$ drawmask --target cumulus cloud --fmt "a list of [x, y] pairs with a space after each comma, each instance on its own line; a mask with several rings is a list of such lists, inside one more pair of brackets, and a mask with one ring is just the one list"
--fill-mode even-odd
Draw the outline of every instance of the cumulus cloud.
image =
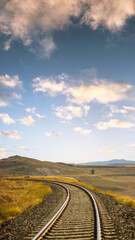
[[102, 25], [103, 26], [111, 31], [114, 31], [121, 30], [121, 29], [125, 24], [127, 20], [128, 19], [135, 15], [135, 1], [133, 0], [124, 1], [122, 0], [84, 0], [84, 2], [86, 2], [88, 7], [84, 13], [83, 17], [82, 18], [82, 22], [88, 24], [86, 25], [90, 25], [93, 29], [97, 29], [98, 27]]
[[84, 135], [88, 135], [92, 132], [91, 131], [90, 129], [84, 129], [80, 127], [75, 127], [74, 130], [75, 131], [80, 133]]
[[68, 83], [67, 85], [66, 81], [61, 80], [60, 77], [58, 80], [59, 74], [58, 76], [45, 78], [38, 77], [33, 80], [33, 84], [34, 92], [40, 92], [48, 94], [53, 97], [57, 96], [59, 94], [66, 96], [67, 101], [77, 104], [85, 104], [94, 101], [104, 104], [115, 102], [126, 99], [134, 98], [133, 89], [133, 85], [123, 82], [117, 82], [109, 81], [105, 79], [95, 79], [91, 82], [88, 82], [86, 86], [85, 80], [80, 83], [78, 81], [77, 85], [73, 84], [73, 78], [72, 81], [72, 86]]
[[[50, 54], [55, 47], [55, 45], [51, 36], [53, 32], [57, 30], [61, 30], [67, 25], [71, 23], [70, 20], [71, 16], [79, 16], [80, 10], [80, 0], [59, 1], [61, 0], [50, 1], [42, 0], [37, 1], [33, 0], [26, 0], [22, 2], [18, 0], [10, 0], [1, 2], [0, 7], [1, 11], [0, 24], [0, 28], [1, 32], [13, 39], [21, 39], [25, 46], [31, 45], [35, 38], [37, 42], [40, 46], [43, 46], [44, 51], [46, 55], [50, 55]], [[5, 43], [7, 44], [7, 50], [10, 44]]]
[[11, 46], [12, 38], [10, 38], [5, 42], [3, 50], [4, 49], [6, 51], [8, 51], [9, 50]]
[[7, 102], [2, 100], [3, 97], [0, 97], [0, 107], [5, 107], [9, 104]]
[[34, 108], [28, 108], [24, 109], [27, 110], [25, 111], [31, 113], [35, 113], [36, 109], [36, 107], [32, 107]]
[[56, 116], [66, 120], [71, 120], [75, 117], [79, 117], [79, 118], [83, 116], [84, 115], [86, 116], [87, 115], [89, 110], [90, 110], [90, 107], [86, 105], [79, 107], [81, 106], [77, 106], [69, 105], [65, 107], [64, 106], [56, 107], [56, 111], [55, 114]]
[[110, 128], [120, 128], [127, 129], [131, 128], [135, 126], [133, 123], [126, 121], [122, 121], [118, 119], [111, 119], [110, 121], [106, 122], [100, 122], [94, 125], [100, 130], [106, 130]]
[[[25, 112], [31, 113], [36, 115], [36, 117], [42, 120], [45, 120], [46, 118], [46, 116], [45, 115], [41, 115], [41, 114], [34, 112], [36, 111], [36, 107], [32, 107], [34, 108], [28, 108], [24, 109], [27, 111]], [[30, 116], [29, 119], [30, 121]]]
[[13, 119], [6, 113], [0, 113], [0, 119], [4, 122], [2, 123], [9, 124], [15, 123], [14, 119]]
[[5, 136], [3, 137], [8, 137], [9, 138], [18, 140], [22, 138], [21, 137], [18, 131], [16, 130], [12, 130], [14, 131], [0, 131], [0, 135]]
[[123, 106], [122, 109], [118, 109], [117, 106], [113, 105], [110, 106], [111, 113], [108, 115], [113, 116], [114, 113], [119, 113], [123, 114], [124, 117], [130, 119], [130, 120], [134, 120], [135, 118], [134, 114], [135, 116], [135, 107], [129, 106]]
[[39, 42], [41, 49], [40, 54], [43, 58], [44, 56], [48, 58], [49, 58], [51, 54], [56, 48], [56, 46], [54, 42], [52, 37], [50, 36], [48, 36], [43, 39], [39, 41]]
[[3, 75], [1, 75], [0, 78], [0, 84], [6, 87], [13, 88], [18, 87], [22, 87], [22, 83], [19, 79], [18, 75], [16, 75], [12, 77], [7, 74]]
[[10, 100], [15, 99], [17, 100], [21, 99], [21, 94], [18, 92], [22, 90], [22, 80], [21, 82], [18, 75], [12, 76], [6, 74], [4, 75], [0, 75], [0, 107], [4, 107], [8, 105]]
[[52, 37], [54, 32], [57, 31], [62, 30], [66, 27], [72, 25], [72, 19], [77, 18], [80, 24], [85, 24], [96, 30], [101, 25], [103, 26], [111, 31], [116, 31], [121, 29], [126, 23], [128, 19], [135, 15], [135, 5], [134, 0], [123, 1], [121, 0], [64, 0], [63, 1], [59, 0], [37, 0], [27, 0], [23, 1], [15, 0], [9, 0], [5, 1], [0, 1], [0, 32], [6, 35], [7, 39], [5, 43], [4, 49], [7, 50], [10, 48], [10, 45], [13, 40], [21, 39], [24, 45], [28, 46], [32, 45], [34, 41], [41, 47], [43, 47], [43, 51], [47, 57], [56, 48]]
[[130, 112], [133, 113], [135, 112], [135, 107], [127, 106], [123, 106], [123, 110], [121, 110], [119, 111], [126, 114]]
[[27, 115], [29, 116], [25, 116], [21, 119], [18, 120], [23, 124], [27, 126], [34, 127], [35, 123], [35, 121], [32, 117], [31, 115]]
[[46, 115], [41, 115], [38, 113], [36, 113], [36, 115], [39, 119], [44, 120], [46, 120]]
[[8, 154], [9, 154], [10, 151], [3, 148], [0, 148], [0, 157], [4, 157]]
[[117, 150], [117, 149], [109, 147], [108, 148], [102, 149], [101, 152], [116, 152]]
[[51, 131], [49, 132], [44, 132], [44, 135], [48, 137], [51, 137], [56, 136], [57, 137], [61, 135], [62, 133], [61, 132]]
[[131, 120], [135, 120], [135, 107], [127, 106], [123, 106], [123, 109], [120, 110], [120, 113], [124, 114], [124, 117], [130, 119]]
[[47, 93], [52, 96], [56, 96], [59, 93], [65, 93], [63, 92], [66, 87], [65, 83], [63, 82], [65, 81], [56, 82], [52, 77], [48, 78], [42, 78], [38, 77], [33, 80], [33, 84], [34, 92], [40, 92]]
[[100, 103], [105, 104], [112, 102], [115, 102], [120, 100], [127, 99], [131, 96], [131, 91], [133, 90], [133, 86], [130, 84], [122, 82], [110, 82], [106, 80], [95, 80], [93, 84], [89, 84], [85, 85], [84, 84], [80, 86], [69, 87], [67, 91], [68, 95], [68, 100], [75, 103], [82, 104], [87, 103], [92, 101], [96, 101]]

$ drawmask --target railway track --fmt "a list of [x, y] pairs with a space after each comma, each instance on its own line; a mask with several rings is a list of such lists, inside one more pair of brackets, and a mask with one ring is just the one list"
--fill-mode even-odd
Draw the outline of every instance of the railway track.
[[71, 240], [75, 239], [82, 240], [100, 240], [111, 239], [115, 240], [118, 239], [115, 232], [111, 219], [102, 203], [95, 194], [91, 193], [88, 189], [75, 185], [71, 184], [67, 184], [53, 183], [59, 185], [65, 189], [67, 196], [64, 202], [60, 208], [57, 212], [47, 223], [45, 222], [41, 223], [39, 227], [40, 231], [36, 234], [34, 236], [32, 235], [25, 239], [40, 240], [48, 239], [55, 240], [60, 240], [67, 239]]

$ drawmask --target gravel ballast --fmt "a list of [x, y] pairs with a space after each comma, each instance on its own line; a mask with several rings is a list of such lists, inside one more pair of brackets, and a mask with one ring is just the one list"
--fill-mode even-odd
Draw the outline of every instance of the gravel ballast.
[[[64, 200], [65, 196], [65, 192], [58, 186], [51, 185], [52, 191], [52, 193], [45, 197], [45, 198], [41, 204], [28, 212], [26, 212], [15, 218], [10, 220], [6, 221], [0, 225], [0, 240], [22, 240], [26, 238], [29, 234], [35, 230], [39, 224], [40, 223], [46, 218], [51, 215], [51, 213], [57, 209]], [[117, 233], [118, 239], [127, 240], [134, 240], [135, 238], [135, 209], [132, 208], [125, 205], [121, 204], [111, 197], [100, 193], [95, 192], [99, 199], [100, 198], [108, 212], [111, 218]]]
[[105, 206], [114, 224], [118, 238], [118, 239], [127, 240], [135, 240], [135, 209], [120, 203], [113, 198], [112, 197], [95, 192], [96, 194], [101, 200]]
[[26, 238], [31, 232], [35, 230], [36, 227], [56, 209], [57, 209], [58, 205], [62, 204], [65, 193], [63, 189], [61, 187], [57, 186], [51, 185], [52, 193], [45, 197], [42, 203], [36, 207], [35, 207], [31, 210], [22, 214], [15, 218], [8, 220], [4, 222], [0, 225], [0, 240], [22, 240]]

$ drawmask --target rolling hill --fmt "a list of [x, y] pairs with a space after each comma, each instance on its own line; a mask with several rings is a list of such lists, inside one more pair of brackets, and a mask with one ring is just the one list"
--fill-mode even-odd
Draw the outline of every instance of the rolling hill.
[[78, 173], [82, 173], [83, 170], [80, 169], [71, 165], [51, 162], [46, 161], [42, 161], [30, 158], [19, 156], [15, 155], [17, 156], [13, 156], [3, 159], [0, 160], [0, 176], [39, 176], [58, 175], [72, 175]]

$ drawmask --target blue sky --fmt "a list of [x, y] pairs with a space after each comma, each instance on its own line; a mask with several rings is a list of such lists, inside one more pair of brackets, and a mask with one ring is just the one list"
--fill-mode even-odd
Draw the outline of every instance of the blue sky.
[[18, 155], [31, 157], [43, 160], [61, 162], [74, 163], [109, 160], [115, 158], [122, 158], [134, 160], [135, 146], [135, 83], [134, 79], [135, 75], [135, 0], [129, 0], [125, 2], [121, 0], [72, 0], [67, 1], [55, 0], [27, 0], [23, 1], [17, 0], [3, 0], [0, 4], [0, 159], [12, 155]]

